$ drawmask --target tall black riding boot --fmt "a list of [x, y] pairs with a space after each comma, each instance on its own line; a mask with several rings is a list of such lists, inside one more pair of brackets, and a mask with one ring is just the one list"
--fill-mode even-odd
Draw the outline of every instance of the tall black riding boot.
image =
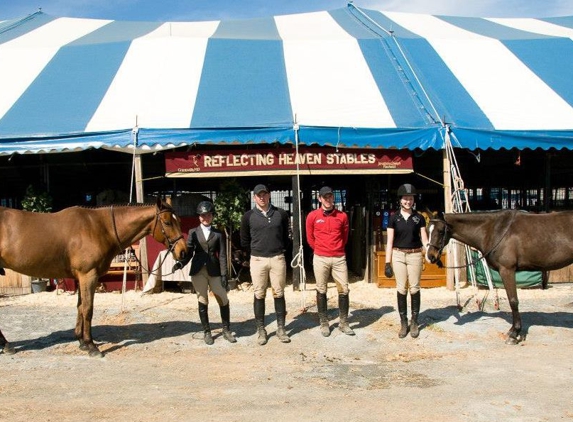
[[220, 310], [222, 322], [223, 330], [223, 336], [228, 342], [234, 343], [237, 341], [232, 333], [230, 329], [230, 308], [229, 304], [224, 306], [220, 306]]
[[407, 294], [402, 294], [399, 292], [397, 292], [397, 299], [398, 309], [400, 317], [401, 327], [399, 333], [399, 338], [403, 338], [407, 336], [409, 328], [408, 326], [407, 309]]
[[267, 342], [267, 331], [266, 333], [264, 318], [265, 320], [265, 299], [258, 299], [255, 295], [254, 302], [254, 308], [255, 320], [257, 328], [258, 338], [258, 345], [265, 345]]
[[349, 295], [340, 294], [338, 295], [339, 307], [339, 330], [343, 332], [344, 334], [352, 336], [356, 334], [351, 328], [348, 323], [349, 305]]
[[330, 336], [330, 330], [328, 318], [327, 313], [327, 293], [321, 293], [317, 291], [317, 307], [319, 319], [321, 334], [326, 337]]
[[276, 315], [277, 319], [277, 329], [276, 334], [279, 340], [284, 343], [288, 343], [292, 340], [288, 336], [285, 330], [286, 310], [286, 304], [284, 296], [279, 298], [274, 298], [274, 302]]
[[208, 313], [208, 305], [199, 302], [198, 305], [200, 320], [203, 327], [204, 335], [204, 340], [207, 345], [211, 345], [215, 342], [212, 337], [210, 327]]
[[411, 294], [411, 300], [412, 316], [410, 326], [410, 331], [411, 337], [416, 338], [419, 336], [418, 318], [420, 307], [420, 290], [414, 294]]

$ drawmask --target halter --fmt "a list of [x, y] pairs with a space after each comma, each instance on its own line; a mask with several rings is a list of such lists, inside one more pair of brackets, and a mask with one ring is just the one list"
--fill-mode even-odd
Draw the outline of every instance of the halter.
[[438, 249], [438, 256], [440, 256], [441, 255], [443, 250], [447, 244], [446, 239], [448, 239], [449, 241], [448, 234], [448, 225], [446, 221], [444, 220], [430, 220], [430, 223], [435, 222], [433, 223], [438, 222], [443, 223], [445, 228], [444, 230], [444, 234], [441, 239], [441, 244], [439, 245], [432, 244], [430, 241], [427, 245], [432, 246], [437, 249]]
[[429, 246], [432, 246], [438, 249], [438, 259], [436, 263], [439, 268], [454, 269], [459, 269], [468, 267], [474, 265], [478, 262], [484, 259], [494, 251], [500, 244], [507, 234], [516, 215], [516, 211], [511, 214], [511, 218], [506, 227], [503, 233], [493, 247], [486, 253], [482, 253], [482, 256], [475, 259], [470, 262], [463, 265], [457, 266], [444, 266], [440, 259], [443, 250], [447, 244], [446, 240], [447, 238], [449, 242], [448, 233], [448, 223], [444, 220], [430, 220], [430, 222], [435, 221], [442, 222], [444, 225], [444, 234], [441, 240], [441, 245], [437, 246], [431, 243], [428, 243]]

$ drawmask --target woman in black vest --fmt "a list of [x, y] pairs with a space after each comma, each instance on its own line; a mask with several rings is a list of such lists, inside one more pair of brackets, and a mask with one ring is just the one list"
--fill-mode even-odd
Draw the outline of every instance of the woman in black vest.
[[[414, 339], [419, 336], [418, 318], [420, 307], [420, 283], [423, 266], [425, 247], [428, 243], [428, 238], [425, 217], [414, 209], [416, 190], [412, 184], [404, 184], [399, 187], [397, 193], [399, 200], [400, 208], [390, 218], [387, 230], [386, 258], [385, 275], [389, 278], [395, 276], [397, 291], [397, 301], [401, 324], [401, 328], [398, 336], [403, 339], [409, 332]], [[408, 326], [407, 309], [407, 296], [409, 290], [411, 301], [411, 322]]]

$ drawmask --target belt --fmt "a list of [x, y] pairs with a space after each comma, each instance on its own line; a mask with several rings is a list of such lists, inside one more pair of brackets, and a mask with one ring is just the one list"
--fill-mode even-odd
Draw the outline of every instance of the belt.
[[393, 249], [407, 254], [414, 253], [421, 253], [423, 250], [423, 248], [406, 249], [402, 248], [393, 248]]

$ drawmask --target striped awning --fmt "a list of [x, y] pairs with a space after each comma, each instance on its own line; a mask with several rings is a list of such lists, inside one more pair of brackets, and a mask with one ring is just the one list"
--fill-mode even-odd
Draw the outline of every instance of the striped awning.
[[0, 154], [78, 151], [91, 147], [149, 152], [197, 144], [221, 145], [291, 143], [345, 147], [414, 149], [443, 148], [447, 130], [455, 146], [470, 148], [573, 148], [573, 17], [546, 19], [494, 19], [435, 16], [358, 9], [350, 3], [345, 9], [256, 19], [200, 22], [134, 22], [52, 17], [39, 12], [20, 20], [0, 21]]

